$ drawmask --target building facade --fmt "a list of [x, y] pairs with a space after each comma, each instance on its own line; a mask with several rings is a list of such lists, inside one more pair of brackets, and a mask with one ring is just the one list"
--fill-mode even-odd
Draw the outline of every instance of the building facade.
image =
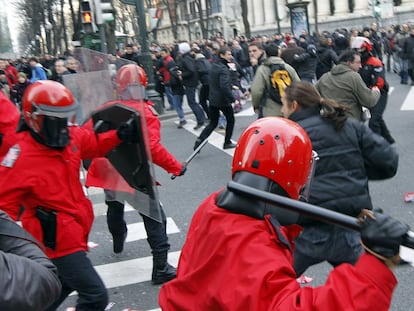
[[[333, 31], [340, 28], [352, 29], [351, 28], [361, 29], [375, 21], [381, 26], [386, 27], [395, 24], [410, 23], [414, 24], [414, 0], [402, 0], [400, 5], [394, 6], [394, 0], [380, 0], [376, 18], [373, 5], [377, 1], [369, 0], [311, 0], [307, 1], [287, 0], [247, 0], [248, 19], [252, 36], [259, 35], [269, 35], [278, 32], [292, 32], [291, 13], [292, 7], [298, 6], [305, 7], [307, 12], [308, 29], [303, 29], [311, 32]], [[177, 2], [176, 18], [177, 22], [177, 40], [197, 40], [221, 33], [226, 40], [232, 38], [236, 35], [245, 35], [245, 29], [242, 18], [240, 0], [191, 0]], [[163, 10], [163, 18], [160, 23], [157, 34], [157, 40], [162, 43], [168, 43], [174, 40], [169, 14], [165, 7], [160, 6]]]

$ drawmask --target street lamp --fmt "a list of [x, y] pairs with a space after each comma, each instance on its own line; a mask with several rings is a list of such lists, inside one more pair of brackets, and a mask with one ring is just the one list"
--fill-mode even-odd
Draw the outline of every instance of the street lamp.
[[140, 61], [143, 67], [147, 74], [148, 81], [148, 85], [146, 89], [146, 94], [149, 100], [153, 101], [157, 111], [161, 114], [163, 113], [163, 107], [162, 100], [163, 100], [155, 89], [154, 73], [153, 68], [151, 54], [149, 49], [148, 36], [145, 14], [144, 0], [135, 0], [136, 11], [140, 33], [140, 39], [141, 50]]

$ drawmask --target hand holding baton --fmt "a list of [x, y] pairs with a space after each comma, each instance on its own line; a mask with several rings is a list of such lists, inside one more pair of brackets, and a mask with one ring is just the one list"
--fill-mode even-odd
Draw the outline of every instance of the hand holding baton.
[[[188, 165], [197, 155], [201, 150], [208, 142], [208, 141], [206, 138], [191, 154], [185, 161], [183, 164], [184, 166], [185, 164], [185, 171]], [[173, 180], [178, 176], [174, 174], [173, 174], [171, 177], [172, 181]]]

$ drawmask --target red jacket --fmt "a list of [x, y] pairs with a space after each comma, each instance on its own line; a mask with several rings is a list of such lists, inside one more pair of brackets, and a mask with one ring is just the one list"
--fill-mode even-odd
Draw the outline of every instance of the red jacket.
[[[139, 102], [130, 100], [132, 101], [115, 101], [106, 103], [105, 106], [117, 103], [136, 109], [138, 111], [144, 110], [145, 120], [150, 152], [151, 154], [152, 162], [172, 174], [179, 175], [182, 168], [182, 163], [176, 160], [174, 156], [161, 144], [161, 131], [160, 133], [161, 124], [151, 102]], [[89, 168], [85, 185], [89, 187], [90, 186], [98, 187], [106, 189], [124, 191], [132, 191], [132, 188], [127, 184], [116, 170], [105, 157], [93, 160]], [[89, 122], [84, 126], [91, 127], [92, 123]]]
[[50, 148], [34, 140], [29, 131], [22, 132], [18, 141], [14, 146], [21, 148], [15, 161], [5, 161], [6, 157], [10, 158], [11, 152], [6, 155], [0, 163], [0, 208], [9, 214], [15, 221], [19, 216], [20, 205], [24, 206], [24, 212], [21, 218], [23, 227], [39, 241], [44, 241], [39, 220], [34, 214], [39, 206], [48, 211], [57, 211], [57, 224], [56, 249], [46, 248], [46, 254], [51, 258], [61, 257], [81, 250], [86, 251], [88, 237], [94, 217], [91, 201], [85, 196], [79, 175], [81, 160], [104, 156], [108, 152], [120, 143], [115, 131], [111, 131], [97, 135], [92, 131], [73, 126], [70, 126], [70, 144], [61, 150]]
[[162, 74], [164, 83], [169, 86], [170, 78], [171, 80], [170, 75], [171, 75], [169, 69], [175, 65], [169, 63], [174, 62], [174, 60], [171, 56], [170, 54], [163, 58], [162, 65], [159, 69], [159, 72]]
[[209, 196], [194, 214], [180, 258], [177, 273], [177, 278], [164, 284], [160, 291], [159, 302], [162, 310], [181, 311], [195, 310], [200, 311], [240, 310], [259, 311], [295, 311], [299, 310], [318, 311], [363, 310], [370, 311], [375, 310], [384, 311], [389, 309], [392, 294], [397, 282], [392, 272], [379, 260], [370, 254], [364, 254], [355, 266], [344, 264], [332, 270], [325, 285], [316, 288], [302, 287], [297, 283], [293, 263], [293, 240], [301, 229], [298, 225], [274, 228], [269, 219], [259, 220], [244, 215], [231, 213], [216, 206], [215, 202], [218, 192]]
[[16, 106], [0, 91], [0, 135], [2, 135], [2, 139], [0, 143], [0, 156], [4, 155], [8, 151], [9, 147], [13, 144], [17, 136], [16, 131], [20, 117], [20, 113]]

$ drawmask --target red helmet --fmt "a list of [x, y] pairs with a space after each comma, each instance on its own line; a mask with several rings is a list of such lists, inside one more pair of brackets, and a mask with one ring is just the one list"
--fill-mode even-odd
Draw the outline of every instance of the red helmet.
[[254, 122], [244, 131], [239, 140], [234, 154], [232, 166], [232, 175], [239, 171], [245, 171], [268, 178], [276, 183], [293, 199], [298, 199], [305, 186], [310, 179], [312, 171], [313, 155], [311, 142], [306, 132], [296, 123], [287, 119], [279, 117], [268, 117], [259, 119]]
[[66, 146], [69, 142], [69, 135], [67, 127], [68, 121], [73, 118], [79, 106], [69, 89], [60, 83], [49, 80], [41, 80], [30, 85], [26, 90], [22, 99], [22, 111], [25, 122], [41, 143], [51, 147], [61, 147]]
[[372, 43], [368, 38], [360, 36], [356, 36], [352, 42], [351, 48], [359, 50], [360, 49], [365, 48], [367, 52], [371, 52], [373, 48], [373, 44]]
[[122, 66], [117, 73], [117, 81], [119, 94], [124, 97], [125, 92], [132, 86], [137, 86], [137, 85], [141, 86], [146, 89], [147, 85], [147, 76], [145, 70], [141, 67], [137, 65], [131, 64]]

